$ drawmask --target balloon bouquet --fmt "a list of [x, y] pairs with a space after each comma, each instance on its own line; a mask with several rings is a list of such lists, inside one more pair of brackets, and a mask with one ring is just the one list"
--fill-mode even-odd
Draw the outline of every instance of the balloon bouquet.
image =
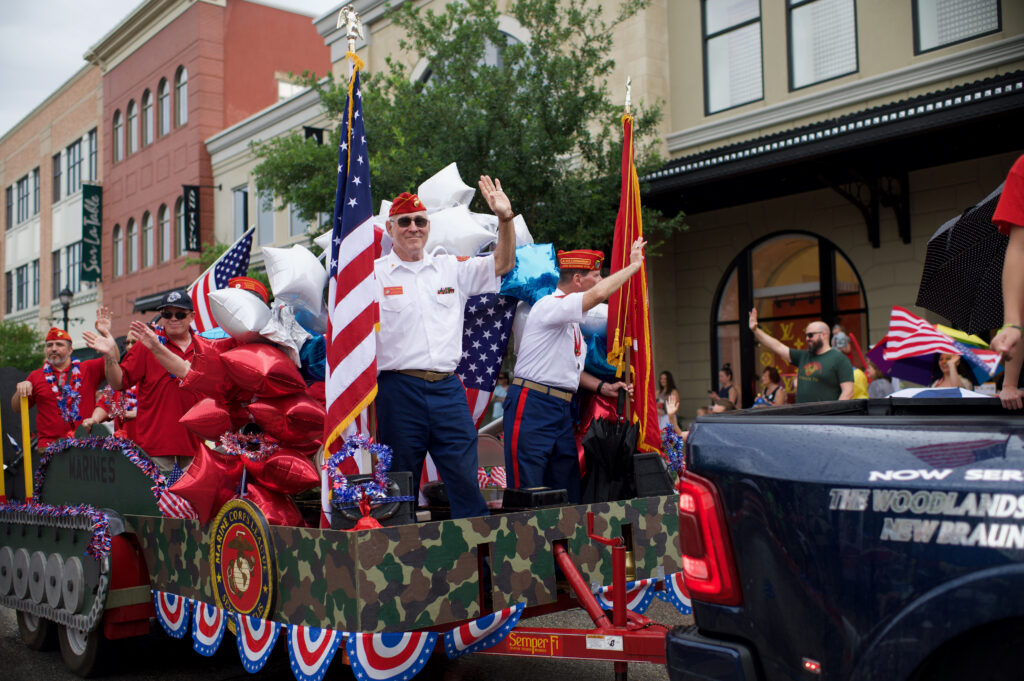
[[318, 330], [325, 327], [322, 293], [328, 274], [312, 252], [298, 245], [288, 249], [264, 248], [264, 256], [275, 299], [271, 306], [265, 289], [257, 281], [240, 278], [231, 281], [242, 288], [225, 288], [209, 294], [210, 309], [220, 329], [212, 334], [227, 339], [200, 346], [181, 385], [203, 396], [180, 420], [202, 440], [219, 444], [216, 448], [202, 443], [190, 466], [170, 489], [190, 501], [202, 523], [208, 523], [225, 502], [239, 495], [257, 505], [272, 525], [304, 526], [302, 515], [292, 496], [320, 485], [319, 471], [311, 460], [320, 447], [326, 413], [322, 378], [323, 339]]

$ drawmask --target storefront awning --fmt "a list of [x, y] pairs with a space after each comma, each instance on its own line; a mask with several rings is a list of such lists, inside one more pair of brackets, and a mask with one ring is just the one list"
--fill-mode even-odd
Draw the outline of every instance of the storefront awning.
[[691, 214], [884, 176], [897, 177], [911, 171], [1024, 148], [1024, 126], [1019, 124], [1024, 107], [1024, 71], [1019, 71], [876, 107], [672, 160], [665, 167], [643, 178], [649, 183], [644, 201], [671, 214], [681, 210]]
[[181, 290], [181, 286], [170, 289], [157, 292], [136, 298], [133, 305], [133, 312], [140, 312], [155, 311], [161, 300], [167, 293], [176, 290]]

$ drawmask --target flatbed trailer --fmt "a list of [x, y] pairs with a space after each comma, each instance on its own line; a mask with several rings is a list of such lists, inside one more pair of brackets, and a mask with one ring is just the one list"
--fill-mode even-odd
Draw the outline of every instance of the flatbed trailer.
[[[268, 525], [260, 509], [244, 499], [229, 500], [210, 523], [164, 516], [158, 502], [167, 485], [143, 453], [116, 438], [63, 441], [42, 455], [30, 504], [8, 503], [0, 507], [0, 604], [16, 609], [22, 636], [28, 647], [43, 647], [55, 627], [66, 665], [81, 676], [96, 670], [102, 641], [147, 634], [154, 616], [172, 636], [192, 635], [197, 652], [213, 655], [226, 633], [241, 637], [240, 654], [247, 671], [259, 670], [280, 635], [286, 639], [296, 678], [320, 678], [334, 655], [376, 679], [411, 677], [434, 652], [454, 657], [467, 653], [605, 660], [614, 663], [617, 676], [624, 678], [628, 662], [664, 664], [666, 628], [642, 615], [656, 594], [685, 612], [688, 604], [681, 578], [678, 501], [675, 494], [577, 506], [567, 506], [352, 531]], [[580, 630], [530, 627], [519, 622], [530, 617], [581, 607], [590, 615], [594, 627]], [[631, 553], [633, 573], [627, 581], [627, 553]]]

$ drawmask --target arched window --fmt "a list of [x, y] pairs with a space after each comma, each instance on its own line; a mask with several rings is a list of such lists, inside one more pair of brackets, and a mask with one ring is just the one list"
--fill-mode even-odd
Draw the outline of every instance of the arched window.
[[185, 223], [183, 203], [183, 199], [179, 197], [175, 202], [174, 217], [177, 228], [177, 242], [178, 244], [177, 255], [181, 256], [185, 254], [186, 239], [185, 238]]
[[159, 84], [157, 97], [158, 103], [157, 109], [158, 127], [158, 133], [160, 137], [166, 135], [170, 132], [171, 120], [170, 97], [170, 87], [167, 79], [161, 79]]
[[[792, 231], [768, 235], [745, 248], [734, 260], [719, 283], [712, 309], [712, 350], [711, 385], [718, 388], [718, 370], [725, 362], [730, 364], [745, 407], [750, 405], [759, 391], [758, 380], [765, 367], [773, 366], [782, 374], [787, 392], [794, 395], [795, 368], [764, 347], [759, 347], [748, 327], [749, 310], [757, 308], [760, 327], [789, 347], [800, 349], [805, 347], [804, 329], [811, 322], [823, 319], [830, 327], [840, 323], [866, 353], [868, 345], [868, 319], [866, 298], [861, 280], [849, 259], [829, 240], [813, 233]], [[860, 366], [855, 356], [854, 366]]]
[[130, 155], [134, 153], [138, 150], [138, 114], [136, 104], [132, 99], [127, 106], [127, 154]]
[[158, 212], [158, 234], [159, 246], [158, 250], [159, 258], [159, 262], [165, 262], [170, 260], [172, 249], [172, 235], [170, 225], [169, 211], [166, 205], [161, 205]]
[[123, 245], [123, 234], [120, 226], [116, 224], [113, 228], [112, 249], [112, 255], [114, 276], [119, 277], [124, 274]]
[[151, 267], [154, 263], [155, 253], [154, 228], [152, 215], [148, 211], [144, 213], [142, 221], [142, 268]]
[[175, 81], [175, 93], [176, 101], [175, 106], [176, 126], [181, 126], [186, 124], [188, 120], [188, 92], [187, 87], [188, 77], [187, 70], [184, 66], [180, 66], [176, 72]]
[[124, 156], [124, 128], [122, 115], [120, 110], [116, 110], [113, 119], [113, 154], [115, 162], [122, 160]]
[[138, 263], [138, 231], [134, 219], [129, 219], [126, 230], [127, 234], [126, 243], [127, 250], [126, 257], [126, 268], [129, 273], [136, 271]]
[[144, 146], [151, 144], [154, 140], [155, 130], [154, 110], [151, 90], [146, 89], [142, 98], [142, 140]]

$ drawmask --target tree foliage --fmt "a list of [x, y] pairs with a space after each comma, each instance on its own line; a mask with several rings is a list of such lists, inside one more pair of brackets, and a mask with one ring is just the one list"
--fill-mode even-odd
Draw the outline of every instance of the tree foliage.
[[[622, 97], [625, 83], [615, 85], [616, 97], [610, 95], [607, 78], [615, 64], [611, 54], [613, 28], [648, 5], [649, 0], [623, 0], [616, 17], [607, 18], [597, 0], [513, 0], [507, 10], [531, 36], [525, 45], [499, 31], [496, 0], [466, 0], [449, 4], [439, 13], [409, 1], [389, 11], [390, 19], [406, 33], [399, 46], [404, 52], [429, 59], [429, 78], [413, 81], [403, 61], [388, 57], [385, 71], [363, 76], [362, 99], [370, 156], [372, 190], [377, 201], [409, 190], [454, 160], [469, 185], [482, 173], [498, 177], [539, 242], [552, 241], [562, 248], [610, 246], [618, 203], [620, 179]], [[261, 162], [254, 172], [258, 186], [272, 190], [282, 204], [293, 204], [307, 221], [333, 209], [340, 124], [346, 97], [346, 82], [318, 82], [307, 73], [305, 82], [318, 91], [324, 111], [339, 124], [323, 146], [295, 134], [252, 146]], [[660, 105], [644, 106], [634, 106], [636, 162], [641, 175], [662, 164], [654, 147], [656, 127], [661, 117]], [[682, 225], [682, 215], [669, 220], [649, 210], [645, 215], [646, 232], [655, 237]], [[488, 212], [483, 199], [478, 195], [472, 210]]]
[[43, 336], [36, 328], [27, 324], [0, 320], [0, 366], [10, 366], [26, 372], [31, 371], [41, 366], [44, 358]]

